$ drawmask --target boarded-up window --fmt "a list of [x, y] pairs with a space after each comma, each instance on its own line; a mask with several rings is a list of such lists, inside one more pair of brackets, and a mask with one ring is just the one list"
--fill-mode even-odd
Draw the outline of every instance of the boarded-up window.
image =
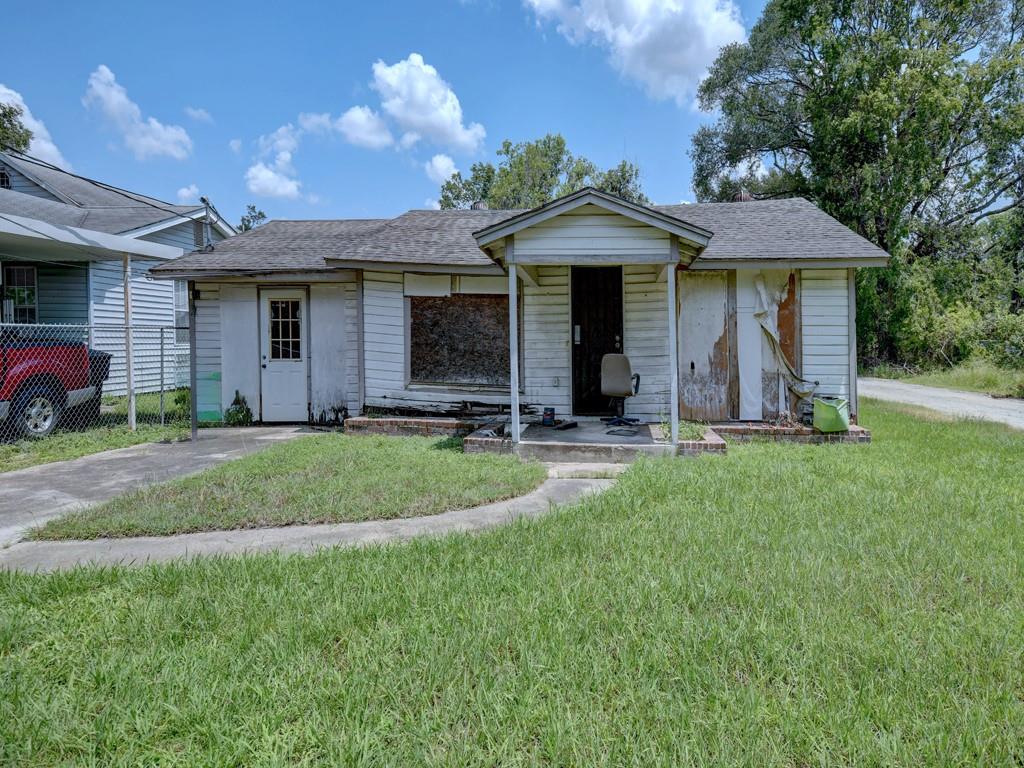
[[510, 380], [509, 353], [508, 296], [454, 294], [447, 297], [410, 297], [410, 377], [413, 382], [432, 383], [507, 386]]

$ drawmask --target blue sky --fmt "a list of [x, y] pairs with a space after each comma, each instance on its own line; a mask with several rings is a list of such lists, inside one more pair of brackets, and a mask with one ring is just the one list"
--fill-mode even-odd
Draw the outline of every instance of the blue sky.
[[24, 102], [38, 136], [33, 152], [68, 163], [76, 172], [172, 201], [205, 194], [233, 221], [251, 201], [273, 218], [385, 217], [427, 205], [439, 195], [437, 179], [453, 167], [466, 172], [473, 161], [491, 158], [503, 139], [522, 141], [561, 131], [572, 150], [604, 166], [626, 158], [640, 164], [645, 192], [657, 203], [692, 200], [688, 151], [690, 134], [709, 117], [696, 110], [692, 89], [722, 43], [743, 38], [761, 10], [760, 0], [451, 0], [401, 3], [292, 3], [257, 8], [251, 3], [30, 3], [5, 7], [5, 52], [0, 79], [0, 100]]

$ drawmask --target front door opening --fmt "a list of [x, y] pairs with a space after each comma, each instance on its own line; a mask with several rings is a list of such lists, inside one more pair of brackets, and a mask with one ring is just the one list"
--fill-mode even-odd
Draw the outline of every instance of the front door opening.
[[609, 353], [621, 353], [623, 349], [623, 282], [621, 266], [609, 267], [571, 267], [571, 311], [572, 317], [573, 413], [582, 416], [606, 416], [615, 414], [610, 399], [601, 394], [600, 370], [602, 357]]
[[308, 420], [308, 347], [305, 291], [301, 289], [276, 289], [261, 291], [261, 420], [267, 422], [304, 422]]

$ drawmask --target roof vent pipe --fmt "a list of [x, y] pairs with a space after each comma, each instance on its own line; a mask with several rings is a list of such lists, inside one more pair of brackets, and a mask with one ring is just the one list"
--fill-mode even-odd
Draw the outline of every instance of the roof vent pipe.
[[488, 210], [488, 206], [486, 201], [480, 200], [476, 200], [471, 205], [471, 210]]

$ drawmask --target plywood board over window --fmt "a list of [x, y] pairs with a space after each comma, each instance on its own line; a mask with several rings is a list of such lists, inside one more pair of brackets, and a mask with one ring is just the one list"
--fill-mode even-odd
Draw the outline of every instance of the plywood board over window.
[[454, 294], [446, 297], [409, 296], [409, 375], [411, 383], [458, 385], [508, 386], [510, 382], [508, 304], [508, 297], [503, 295]]

